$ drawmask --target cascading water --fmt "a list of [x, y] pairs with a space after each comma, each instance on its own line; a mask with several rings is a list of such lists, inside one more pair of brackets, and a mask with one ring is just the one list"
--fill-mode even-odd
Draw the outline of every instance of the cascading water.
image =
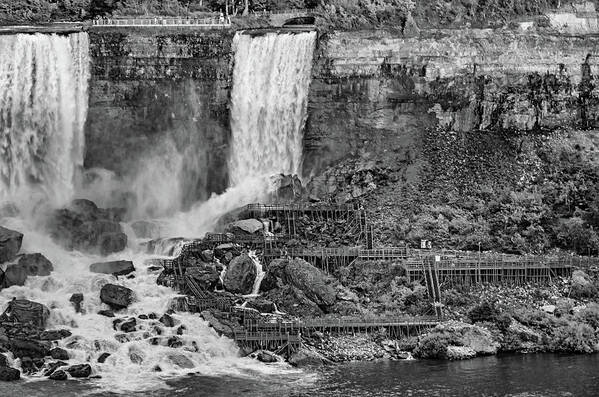
[[[41, 252], [54, 263], [54, 271], [48, 277], [29, 277], [25, 286], [14, 286], [0, 290], [0, 302], [7, 302], [14, 297], [37, 301], [51, 308], [48, 328], [69, 328], [74, 335], [58, 342], [69, 354], [71, 363], [90, 362], [94, 372], [102, 377], [94, 382], [113, 391], [152, 389], [162, 385], [165, 376], [198, 372], [204, 374], [229, 374], [253, 376], [259, 371], [265, 373], [280, 369], [265, 367], [248, 358], [239, 359], [235, 343], [219, 336], [197, 315], [182, 313], [172, 315], [185, 329], [163, 327], [153, 319], [138, 319], [138, 330], [125, 334], [114, 330], [112, 320], [95, 313], [108, 307], [99, 300], [100, 288], [108, 282], [123, 285], [135, 291], [135, 303], [117, 314], [125, 318], [166, 311], [170, 300], [178, 295], [174, 290], [156, 285], [157, 273], [144, 263], [150, 256], [134, 251], [135, 243], [122, 253], [101, 257], [66, 251], [40, 232], [34, 220], [28, 218], [0, 217], [0, 225], [22, 232], [25, 236], [21, 252]], [[0, 54], [12, 54], [0, 60], [0, 201], [36, 191], [58, 206], [74, 197], [73, 178], [82, 161], [88, 66], [87, 34], [80, 33], [68, 36], [24, 35], [0, 36]], [[306, 102], [315, 33], [279, 34], [271, 33], [256, 37], [240, 34], [235, 37], [235, 64], [232, 102], [231, 187], [224, 193], [195, 206], [192, 210], [163, 220], [164, 234], [196, 237], [212, 229], [220, 216], [242, 205], [259, 200], [275, 187], [271, 175], [281, 173], [298, 173], [301, 162], [301, 131], [306, 111]], [[133, 279], [89, 273], [89, 264], [108, 260], [132, 260], [137, 270]], [[83, 293], [83, 313], [77, 313], [69, 300], [72, 293]], [[168, 347], [168, 339], [179, 338], [180, 347]], [[111, 353], [104, 363], [98, 363], [97, 358], [104, 352]], [[9, 356], [10, 364], [19, 368], [20, 361]], [[257, 293], [261, 279], [257, 277], [253, 292]], [[155, 334], [158, 326], [162, 335]]]
[[311, 76], [312, 58], [316, 33], [312, 32], [285, 34], [270, 33], [254, 37], [247, 34], [236, 34], [234, 41], [235, 56], [234, 85], [232, 90], [231, 123], [232, 137], [229, 167], [231, 185], [235, 186], [243, 182], [246, 178], [283, 173], [299, 174], [302, 156], [302, 129], [305, 122], [308, 92]]
[[85, 32], [68, 36], [19, 34], [0, 36], [0, 126], [0, 201], [11, 200], [21, 203], [26, 202], [32, 207], [32, 200], [47, 201], [56, 205], [64, 204], [73, 195], [75, 173], [83, 164], [84, 137], [83, 130], [87, 109], [87, 86], [89, 71], [88, 37]]

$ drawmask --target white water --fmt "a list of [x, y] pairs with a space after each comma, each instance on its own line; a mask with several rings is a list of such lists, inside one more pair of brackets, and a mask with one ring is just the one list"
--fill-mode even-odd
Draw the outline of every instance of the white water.
[[256, 268], [256, 277], [253, 286], [251, 296], [258, 296], [259, 292], [262, 281], [264, 278], [266, 273], [263, 271], [263, 267], [258, 257], [255, 253], [255, 251], [250, 251], [248, 255], [253, 261]]
[[[149, 390], [164, 386], [164, 377], [193, 373], [250, 376], [281, 371], [280, 367], [268, 367], [248, 358], [239, 358], [237, 348], [231, 340], [219, 337], [198, 315], [179, 313], [172, 316], [187, 328], [181, 338], [184, 345], [179, 348], [151, 345], [147, 340], [156, 336], [152, 320], [138, 320], [142, 330], [129, 334], [133, 339], [124, 343], [116, 341], [111, 319], [96, 314], [99, 310], [108, 308], [99, 301], [100, 288], [108, 282], [124, 285], [135, 291], [136, 301], [117, 315], [124, 318], [153, 312], [162, 315], [177, 292], [156, 284], [157, 273], [151, 273], [143, 263], [150, 256], [137, 252], [134, 240], [126, 251], [103, 258], [64, 250], [40, 233], [35, 221], [5, 217], [0, 224], [25, 233], [22, 252], [41, 252], [53, 262], [55, 269], [50, 277], [29, 277], [24, 287], [14, 286], [0, 291], [0, 307], [14, 297], [36, 300], [52, 309], [48, 328], [68, 328], [74, 335], [58, 343], [70, 353], [72, 364], [89, 362], [100, 379], [93, 382], [112, 391]], [[0, 146], [3, 156], [0, 160], [0, 199], [16, 197], [34, 191], [57, 205], [73, 199], [75, 173], [82, 163], [84, 110], [87, 79], [87, 36], [80, 34], [68, 37], [46, 36], [0, 36], [0, 54], [11, 53], [11, 59], [0, 58], [0, 85], [1, 91]], [[232, 101], [231, 186], [225, 193], [193, 206], [189, 211], [161, 219], [160, 226], [165, 236], [198, 237], [212, 230], [222, 215], [243, 205], [263, 199], [277, 187], [273, 174], [298, 172], [301, 164], [301, 142], [315, 33], [276, 36], [272, 34], [253, 38], [238, 34], [235, 38], [236, 58]], [[175, 179], [183, 167], [180, 158], [174, 158], [174, 163], [161, 167], [148, 166], [141, 184], [141, 195], [148, 199], [139, 213], [163, 212], [174, 199], [181, 199]], [[90, 263], [115, 259], [132, 260], [137, 270], [134, 279], [93, 274], [88, 271]], [[109, 174], [99, 169], [100, 178], [87, 192], [89, 198], [102, 204], [113, 193]], [[69, 300], [72, 293], [84, 293], [83, 314], [76, 313]], [[168, 357], [173, 354], [182, 354], [192, 362], [194, 368], [182, 368]], [[252, 293], [257, 293], [264, 273], [259, 262], [255, 261], [258, 272]], [[97, 363], [97, 357], [104, 352], [112, 353], [104, 364]], [[160, 326], [165, 340], [177, 330]], [[31, 102], [19, 95], [19, 91], [30, 92]], [[48, 88], [48, 97], [41, 90], [42, 86]], [[133, 356], [141, 357], [141, 362], [134, 362]], [[10, 361], [18, 368], [19, 360]], [[17, 74], [14, 65], [21, 65]], [[157, 365], [163, 372], [154, 372]]]
[[87, 85], [89, 74], [88, 38], [86, 32], [67, 36], [47, 35], [0, 35], [0, 201], [12, 200], [21, 204], [26, 203], [29, 208], [42, 201], [57, 205], [63, 204], [72, 197], [76, 170], [83, 165], [84, 140], [83, 131], [87, 109]]
[[313, 52], [316, 35], [315, 31], [292, 34], [269, 33], [255, 37], [239, 33], [235, 36], [233, 46], [235, 51], [234, 82], [231, 94], [231, 121], [232, 137], [229, 167], [231, 185], [236, 186], [251, 177], [281, 173], [300, 174], [302, 154], [302, 129], [305, 122]]

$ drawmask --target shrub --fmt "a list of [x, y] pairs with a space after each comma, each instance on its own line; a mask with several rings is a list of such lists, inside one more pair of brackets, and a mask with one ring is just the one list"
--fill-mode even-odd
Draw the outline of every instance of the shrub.
[[415, 356], [421, 358], [439, 358], [443, 359], [447, 358], [447, 347], [454, 344], [450, 335], [445, 333], [441, 333], [433, 332], [420, 338], [419, 342], [413, 351]]
[[568, 323], [553, 330], [553, 336], [550, 347], [553, 351], [560, 352], [591, 353], [595, 352], [596, 350], [597, 339], [592, 328], [588, 325], [579, 323], [569, 322]]
[[592, 304], [583, 309], [576, 314], [575, 317], [577, 320], [587, 324], [595, 330], [599, 329], [599, 304]]
[[485, 301], [480, 304], [472, 308], [468, 313], [468, 317], [473, 323], [480, 322], [495, 322], [495, 321], [499, 315], [499, 311], [496, 306], [494, 302]]

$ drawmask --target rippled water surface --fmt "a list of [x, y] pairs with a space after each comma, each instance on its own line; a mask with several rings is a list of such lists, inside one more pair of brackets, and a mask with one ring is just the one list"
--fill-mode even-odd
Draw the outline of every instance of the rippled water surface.
[[[146, 396], [303, 396], [344, 396], [557, 396], [599, 396], [599, 355], [576, 356], [568, 355], [518, 355], [519, 356], [488, 357], [458, 362], [423, 361], [376, 362], [345, 364], [314, 372], [290, 373], [268, 376], [258, 372], [254, 377], [211, 377], [194, 375], [167, 381], [168, 388], [136, 394]], [[39, 381], [8, 384], [0, 384], [0, 396], [53, 396], [112, 395], [104, 391], [94, 390], [92, 381], [62, 382]]]

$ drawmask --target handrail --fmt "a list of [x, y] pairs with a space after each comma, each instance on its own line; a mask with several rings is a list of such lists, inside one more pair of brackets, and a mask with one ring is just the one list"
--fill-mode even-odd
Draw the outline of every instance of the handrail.
[[94, 19], [91, 25], [100, 27], [105, 26], [204, 26], [227, 27], [231, 25], [230, 21], [223, 20], [216, 18], [198, 18], [152, 17], [145, 17], [141, 18], [125, 18], [121, 19], [117, 18], [106, 18]]

